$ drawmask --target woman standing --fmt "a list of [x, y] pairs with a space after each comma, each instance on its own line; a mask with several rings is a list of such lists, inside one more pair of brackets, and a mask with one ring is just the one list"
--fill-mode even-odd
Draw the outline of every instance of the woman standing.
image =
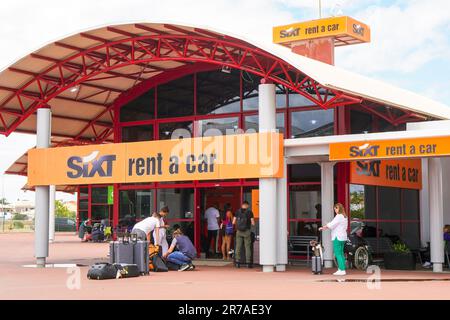
[[225, 218], [222, 222], [222, 226], [221, 228], [223, 231], [222, 244], [222, 248], [221, 246], [223, 256], [223, 260], [228, 260], [229, 258], [229, 254], [233, 237], [234, 230], [233, 221], [233, 215], [231, 209], [232, 208], [228, 208], [225, 214]]
[[344, 251], [344, 246], [347, 240], [347, 236], [348, 220], [347, 215], [344, 208], [342, 204], [338, 203], [334, 207], [335, 215], [334, 219], [326, 225], [319, 228], [319, 231], [331, 229], [331, 237], [332, 237], [334, 253], [338, 264], [338, 270], [332, 275], [346, 275], [346, 270]]

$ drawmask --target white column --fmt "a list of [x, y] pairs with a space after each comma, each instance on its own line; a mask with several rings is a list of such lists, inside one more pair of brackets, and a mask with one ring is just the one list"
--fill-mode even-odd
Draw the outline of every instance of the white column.
[[430, 225], [429, 194], [429, 190], [428, 167], [428, 159], [423, 157], [422, 162], [422, 188], [420, 191], [420, 232], [421, 244], [424, 248], [430, 240]]
[[[263, 272], [273, 272], [277, 262], [277, 206], [276, 202], [277, 190], [277, 178], [261, 178], [259, 181], [259, 189], [260, 197], [259, 201], [260, 211], [260, 264], [263, 268]], [[276, 128], [276, 115], [275, 84], [259, 84], [259, 132], [266, 132], [274, 131]]]
[[288, 237], [287, 232], [288, 228], [287, 221], [288, 217], [287, 216], [287, 168], [286, 159], [283, 159], [283, 170], [284, 174], [283, 178], [277, 179], [277, 224], [278, 222], [277, 231], [277, 256], [276, 271], [281, 272], [285, 271], [288, 263]]
[[430, 158], [428, 162], [429, 194], [430, 226], [430, 239], [431, 261], [433, 265], [433, 272], [442, 272], [443, 268], [444, 258], [443, 224], [443, 208], [442, 185], [442, 166], [439, 158]]
[[[49, 238], [49, 186], [35, 186], [35, 254], [37, 267], [45, 267], [47, 256], [48, 258]], [[36, 135], [37, 139], [36, 148], [46, 148], [50, 147], [51, 127], [51, 110], [47, 107], [40, 107], [37, 111], [37, 118]]]
[[[322, 225], [324, 225], [331, 221], [334, 217], [333, 209], [334, 205], [334, 175], [333, 168], [335, 163], [331, 162], [320, 162], [321, 170], [321, 194], [322, 216]], [[331, 237], [331, 233], [328, 229], [327, 231], [322, 231], [322, 244], [324, 248], [324, 268], [333, 268], [333, 246]]]
[[49, 242], [53, 242], [55, 238], [55, 199], [56, 189], [55, 185], [51, 185], [49, 188]]

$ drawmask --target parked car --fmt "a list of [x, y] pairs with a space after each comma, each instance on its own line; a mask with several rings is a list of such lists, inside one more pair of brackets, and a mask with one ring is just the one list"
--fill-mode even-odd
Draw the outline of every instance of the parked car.
[[76, 224], [75, 220], [68, 218], [56, 217], [55, 220], [55, 231], [71, 231], [75, 232], [76, 230]]

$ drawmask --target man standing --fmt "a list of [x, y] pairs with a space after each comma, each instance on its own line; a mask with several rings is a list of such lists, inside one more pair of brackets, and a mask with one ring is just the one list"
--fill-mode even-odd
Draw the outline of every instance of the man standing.
[[251, 227], [255, 225], [255, 222], [253, 212], [249, 208], [249, 203], [246, 201], [244, 201], [240, 209], [236, 211], [235, 216], [233, 220], [233, 224], [236, 225], [237, 232], [236, 233], [236, 246], [235, 251], [236, 263], [239, 268], [240, 264], [240, 259], [241, 255], [242, 247], [245, 246], [245, 253], [246, 261], [248, 268], [253, 268], [253, 261], [251, 261]]
[[216, 248], [216, 242], [219, 229], [220, 219], [220, 213], [218, 209], [217, 210], [217, 205], [208, 208], [205, 212], [205, 213], [204, 217], [207, 222], [208, 237], [207, 238], [207, 247], [206, 256], [208, 259], [211, 245], [211, 241], [213, 241], [213, 252], [214, 256], [217, 253]]
[[136, 234], [139, 240], [146, 240], [150, 242], [151, 233], [155, 230], [154, 237], [154, 244], [159, 246], [160, 242], [160, 233], [159, 231], [161, 226], [160, 223], [160, 219], [166, 216], [169, 212], [169, 208], [166, 206], [160, 209], [159, 213], [155, 213], [150, 217], [146, 218], [139, 222], [135, 224], [132, 230], [132, 233]]

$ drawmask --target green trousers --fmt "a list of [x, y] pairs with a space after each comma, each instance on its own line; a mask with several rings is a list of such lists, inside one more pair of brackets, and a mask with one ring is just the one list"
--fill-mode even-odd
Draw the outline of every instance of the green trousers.
[[346, 242], [347, 241], [339, 241], [337, 238], [333, 240], [333, 244], [334, 254], [336, 258], [339, 270], [345, 270], [346, 268], [344, 250], [344, 246]]
[[239, 229], [236, 233], [236, 249], [235, 247], [236, 259], [238, 261], [240, 261], [241, 253], [243, 245], [245, 247], [245, 251], [246, 263], [251, 263], [251, 230], [243, 231], [239, 231]]

